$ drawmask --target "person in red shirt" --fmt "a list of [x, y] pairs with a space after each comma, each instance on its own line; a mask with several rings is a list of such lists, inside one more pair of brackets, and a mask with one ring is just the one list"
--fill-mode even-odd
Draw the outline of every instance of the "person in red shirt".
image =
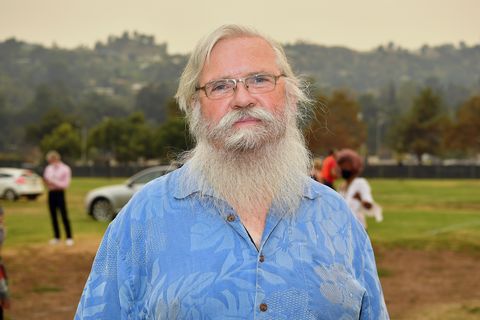
[[338, 166], [336, 160], [336, 154], [335, 150], [330, 150], [328, 156], [324, 159], [321, 172], [322, 180], [321, 182], [326, 185], [335, 190], [334, 186], [334, 182], [335, 180], [339, 175], [339, 171]]

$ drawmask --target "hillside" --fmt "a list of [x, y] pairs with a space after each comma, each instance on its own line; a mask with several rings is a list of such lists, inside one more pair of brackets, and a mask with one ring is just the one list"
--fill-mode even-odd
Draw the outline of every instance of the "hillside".
[[[13, 39], [0, 42], [0, 93], [11, 108], [23, 108], [31, 99], [36, 88], [41, 84], [54, 85], [61, 85], [76, 98], [88, 92], [94, 92], [130, 98], [143, 86], [154, 83], [173, 83], [169, 87], [174, 88], [188, 57], [184, 55], [170, 55], [166, 43], [156, 43], [153, 37], [135, 33], [125, 33], [120, 37], [110, 36], [106, 42], [98, 42], [94, 48], [81, 47], [70, 50], [54, 47], [49, 48]], [[315, 86], [327, 90], [337, 88], [346, 88], [357, 93], [369, 92], [378, 95], [387, 88], [395, 88], [398, 92], [413, 87], [429, 86], [441, 91], [448, 104], [456, 105], [469, 94], [480, 89], [480, 44], [473, 46], [447, 44], [436, 47], [425, 46], [415, 51], [408, 51], [391, 43], [386, 46], [379, 46], [376, 50], [361, 52], [342, 47], [328, 47], [311, 43], [300, 42], [286, 45], [285, 49], [296, 71], [314, 80]]]

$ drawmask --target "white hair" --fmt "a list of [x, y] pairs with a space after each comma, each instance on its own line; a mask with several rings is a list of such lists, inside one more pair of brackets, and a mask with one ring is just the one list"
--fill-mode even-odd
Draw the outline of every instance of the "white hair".
[[[187, 172], [184, 183], [199, 183], [201, 197], [211, 189], [215, 199], [227, 201], [234, 208], [243, 212], [253, 212], [273, 206], [283, 213], [294, 213], [300, 203], [308, 176], [311, 160], [302, 135], [296, 120], [303, 120], [301, 107], [308, 105], [309, 99], [301, 88], [301, 81], [294, 74], [280, 45], [268, 37], [250, 28], [236, 25], [226, 25], [219, 28], [200, 41], [192, 53], [181, 77], [176, 97], [179, 107], [186, 113], [191, 132], [197, 143], [195, 148], [184, 155], [184, 160], [188, 160]], [[264, 39], [273, 49], [276, 63], [281, 73], [285, 75], [285, 107], [271, 113], [260, 105], [230, 111], [217, 124], [210, 121], [203, 116], [196, 89], [200, 75], [216, 43], [223, 39], [241, 38], [239, 37], [252, 37]], [[240, 119], [250, 116], [261, 120], [262, 125], [239, 129], [234, 129], [233, 124]]]
[[[209, 60], [211, 52], [214, 47], [220, 40], [243, 37], [252, 37], [264, 39], [272, 48], [275, 54], [277, 65], [281, 73], [285, 75], [286, 91], [286, 101], [288, 105], [296, 105], [302, 107], [309, 104], [310, 100], [301, 88], [302, 81], [297, 77], [294, 74], [281, 45], [269, 37], [261, 33], [250, 27], [232, 24], [228, 24], [220, 27], [199, 41], [191, 54], [187, 64], [180, 78], [178, 90], [175, 97], [181, 110], [188, 114], [190, 113], [198, 99], [196, 92], [200, 75], [206, 62]], [[302, 117], [303, 112], [297, 112], [297, 117]]]

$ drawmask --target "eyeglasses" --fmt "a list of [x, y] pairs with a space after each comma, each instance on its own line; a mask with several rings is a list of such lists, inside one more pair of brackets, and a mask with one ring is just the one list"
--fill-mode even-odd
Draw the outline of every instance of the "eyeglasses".
[[246, 77], [237, 79], [221, 79], [212, 81], [207, 83], [201, 87], [195, 87], [196, 91], [203, 90], [208, 98], [213, 99], [221, 99], [229, 97], [233, 95], [237, 88], [237, 83], [242, 82], [249, 93], [256, 94], [266, 93], [274, 90], [277, 82], [280, 77], [286, 76], [283, 73], [277, 76], [269, 74], [257, 74]]

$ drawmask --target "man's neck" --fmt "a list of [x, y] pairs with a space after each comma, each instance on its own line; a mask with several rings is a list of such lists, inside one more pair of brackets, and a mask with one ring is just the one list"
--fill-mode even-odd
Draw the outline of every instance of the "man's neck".
[[260, 209], [255, 212], [248, 212], [237, 210], [239, 216], [243, 225], [249, 234], [257, 249], [259, 249], [261, 244], [262, 237], [265, 227], [268, 209]]

